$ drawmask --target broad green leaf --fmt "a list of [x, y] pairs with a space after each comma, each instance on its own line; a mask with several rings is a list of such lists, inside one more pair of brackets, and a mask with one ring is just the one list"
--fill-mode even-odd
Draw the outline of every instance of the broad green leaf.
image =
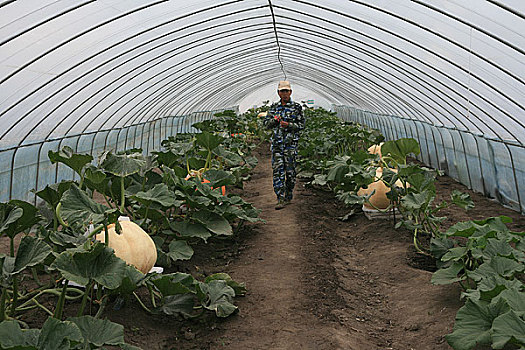
[[28, 267], [34, 266], [43, 262], [48, 255], [52, 253], [52, 248], [46, 243], [41, 239], [35, 237], [29, 236], [24, 236], [21, 240], [16, 256], [13, 274], [16, 274], [22, 271]]
[[[494, 300], [495, 302], [498, 299], [503, 299], [511, 308], [515, 312], [523, 318], [525, 315], [525, 291], [519, 290], [524, 287], [522, 283], [517, 283], [513, 286], [508, 286], [508, 288], [500, 293]], [[516, 282], [520, 282], [519, 280]]]
[[444, 237], [435, 237], [431, 238], [430, 245], [430, 251], [433, 256], [439, 261], [441, 261], [442, 256], [449, 251], [448, 250], [454, 247], [454, 242], [453, 240], [443, 236]]
[[468, 299], [464, 306], [459, 309], [457, 314], [453, 333], [446, 335], [447, 342], [456, 350], [470, 350], [478, 344], [483, 345], [491, 344], [491, 330], [494, 319], [510, 310], [509, 306], [501, 299], [496, 303], [489, 304], [482, 301], [475, 301]]
[[205, 243], [208, 238], [212, 236], [203, 224], [199, 223], [179, 222], [171, 222], [170, 227], [177, 232], [180, 233], [181, 237], [186, 237], [188, 238], [195, 237], [203, 239]]
[[62, 218], [69, 224], [77, 226], [85, 226], [91, 223], [95, 224], [104, 222], [105, 215], [116, 216], [116, 210], [97, 203], [92, 199], [83, 191], [79, 189], [77, 185], [72, 185], [70, 189], [64, 193], [61, 203], [62, 203], [61, 214]]
[[69, 146], [65, 146], [57, 152], [51, 151], [48, 152], [48, 156], [52, 164], [54, 164], [58, 162], [62, 163], [74, 170], [77, 174], [81, 175], [82, 169], [86, 164], [90, 163], [93, 159], [92, 155], [87, 154], [83, 154], [75, 153], [73, 149]]
[[437, 270], [438, 271], [434, 272], [431, 278], [431, 283], [438, 285], [449, 284], [460, 281], [461, 281], [467, 278], [463, 276], [458, 277], [458, 274], [462, 271], [464, 267], [462, 263], [458, 262], [454, 262], [451, 266]]
[[512, 259], [507, 258], [498, 256], [494, 256], [491, 260], [482, 264], [476, 269], [468, 274], [470, 278], [471, 278], [479, 282], [482, 278], [486, 278], [490, 276], [499, 275], [506, 277], [511, 277], [518, 273], [523, 272], [525, 268], [525, 265], [519, 263]]
[[521, 318], [512, 309], [510, 311], [495, 318], [492, 327], [492, 349], [502, 349], [508, 342], [525, 346], [525, 321]]
[[431, 192], [427, 190], [422, 191], [424, 192], [416, 193], [410, 193], [405, 196], [401, 199], [401, 203], [403, 207], [410, 211], [420, 210], [428, 205], [434, 198]]
[[402, 138], [394, 141], [387, 141], [381, 146], [381, 151], [383, 158], [388, 155], [394, 159], [398, 164], [406, 164], [406, 157], [411, 154], [418, 156], [420, 152], [420, 148], [418, 143], [415, 139], [411, 138]]
[[209, 151], [214, 149], [222, 143], [224, 139], [223, 137], [206, 132], [201, 132], [203, 133], [195, 134], [196, 143], [204, 148]]
[[214, 311], [218, 317], [227, 317], [236, 311], [237, 307], [233, 303], [233, 298], [235, 295], [235, 291], [223, 280], [213, 280], [208, 283], [199, 283], [199, 287], [201, 291], [208, 298], [200, 303], [207, 309]]
[[111, 294], [125, 295], [129, 295], [138, 288], [141, 283], [144, 279], [145, 275], [134, 267], [133, 265], [126, 265], [125, 270], [124, 277], [119, 287], [110, 291]]
[[[472, 294], [472, 298], [484, 300], [489, 302], [493, 299], [497, 297], [506, 290], [514, 288], [519, 288], [522, 284], [519, 280], [515, 279], [510, 280], [506, 279], [499, 275], [491, 275], [483, 278], [477, 285], [477, 290]], [[471, 276], [468, 272], [466, 276]]]
[[126, 263], [121, 259], [115, 256], [112, 249], [99, 242], [93, 245], [89, 251], [72, 250], [63, 252], [57, 256], [51, 267], [59, 270], [66, 279], [85, 286], [92, 280], [94, 280], [103, 286], [109, 289], [115, 289], [119, 287], [126, 273], [125, 269]]
[[194, 252], [192, 248], [188, 244], [186, 241], [178, 240], [173, 240], [169, 245], [169, 251], [167, 254], [173, 261], [180, 260], [188, 260], [192, 257]]
[[101, 170], [93, 165], [90, 165], [85, 168], [84, 177], [90, 181], [95, 184], [99, 184], [103, 182], [106, 178], [106, 174]]
[[0, 203], [0, 236], [5, 234], [13, 239], [18, 234], [22, 232], [28, 232], [35, 225], [39, 222], [41, 218], [36, 207], [30, 203], [19, 200], [12, 200], [7, 203]]
[[83, 342], [83, 337], [78, 327], [73, 322], [67, 321], [61, 321], [51, 317], [49, 317], [45, 322], [42, 328], [38, 342], [38, 349], [45, 349], [68, 350], [75, 347], [75, 345]]
[[124, 344], [124, 328], [121, 324], [114, 323], [108, 320], [97, 319], [91, 316], [86, 315], [86, 316], [68, 318], [67, 320], [73, 322], [79, 329], [82, 334], [84, 340], [83, 343], [85, 348], [89, 350], [89, 345], [93, 345], [97, 347], [100, 347], [104, 345], [117, 345]]
[[239, 283], [235, 281], [226, 273], [216, 273], [209, 276], [205, 279], [204, 283], [208, 283], [214, 280], [224, 280], [227, 284], [229, 286], [235, 291], [235, 296], [243, 296], [245, 295], [247, 290], [245, 284], [246, 283]]
[[203, 177], [210, 182], [211, 187], [215, 188], [223, 186], [231, 185], [235, 183], [235, 179], [234, 177], [230, 172], [222, 170], [210, 169], [203, 174]]
[[206, 210], [200, 210], [192, 215], [192, 219], [196, 220], [206, 226], [207, 229], [214, 233], [218, 235], [232, 235], [233, 233], [232, 228], [228, 221], [219, 215], [213, 212]]
[[154, 186], [153, 188], [145, 192], [140, 191], [131, 197], [132, 198], [146, 205], [151, 205], [151, 203], [157, 203], [164, 207], [168, 207], [179, 206], [182, 204], [182, 201], [178, 201], [173, 191], [170, 191], [166, 184], [162, 183]]
[[162, 301], [163, 301], [162, 305], [155, 309], [154, 311], [158, 313], [161, 312], [168, 315], [176, 315], [181, 314], [185, 316], [190, 317], [194, 315], [195, 298], [195, 294], [179, 294], [175, 295], [170, 295], [165, 297]]
[[0, 236], [6, 233], [10, 237], [14, 237], [15, 227], [16, 221], [20, 219], [23, 215], [23, 209], [7, 203], [0, 203]]
[[109, 173], [121, 177], [125, 177], [139, 172], [146, 165], [146, 161], [141, 153], [137, 153], [127, 154], [118, 155], [110, 152], [105, 155], [101, 164], [101, 168], [102, 168]]
[[62, 230], [60, 231], [51, 231], [49, 234], [49, 239], [56, 245], [68, 248], [80, 246], [86, 242], [87, 238], [81, 231], [77, 230]]
[[447, 253], [446, 253], [442, 256], [441, 261], [445, 262], [448, 261], [457, 261], [467, 257], [467, 254], [469, 250], [467, 247], [458, 246], [460, 247], [454, 247], [449, 249]]
[[21, 329], [18, 322], [9, 320], [9, 321], [0, 322], [0, 349], [4, 349], [29, 350], [37, 350], [38, 338], [40, 334], [40, 329]]
[[196, 281], [191, 275], [183, 273], [178, 272], [172, 274], [164, 275], [152, 278], [152, 282], [155, 286], [161, 293], [165, 297], [170, 295], [185, 294], [190, 293], [195, 294], [195, 289]]
[[454, 204], [463, 209], [468, 210], [474, 208], [474, 203], [469, 194], [456, 190], [453, 190], [451, 194], [451, 199]]

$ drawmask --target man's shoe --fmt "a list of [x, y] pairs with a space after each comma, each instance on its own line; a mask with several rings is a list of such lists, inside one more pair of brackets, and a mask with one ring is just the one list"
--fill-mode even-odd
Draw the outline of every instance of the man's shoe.
[[284, 200], [279, 200], [277, 204], [275, 206], [275, 210], [279, 210], [284, 208], [286, 204]]

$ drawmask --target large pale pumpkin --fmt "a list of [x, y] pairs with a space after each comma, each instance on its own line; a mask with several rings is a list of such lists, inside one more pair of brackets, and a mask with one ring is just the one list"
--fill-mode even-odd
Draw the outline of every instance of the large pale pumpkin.
[[[155, 244], [149, 235], [138, 225], [130, 221], [119, 221], [122, 228], [121, 234], [116, 233], [114, 224], [108, 225], [109, 241], [109, 246], [115, 250], [115, 255], [134, 266], [143, 273], [148, 273], [154, 265], [157, 259], [157, 252]], [[96, 235], [96, 239], [105, 243], [105, 233], [102, 232]]]
[[[364, 206], [370, 209], [378, 208], [381, 209], [386, 209], [390, 204], [390, 199], [386, 196], [390, 189], [381, 179], [383, 170], [382, 168], [376, 168], [376, 174], [375, 179], [376, 181], [369, 185], [366, 189], [362, 188], [358, 190], [357, 195], [362, 196], [368, 195], [374, 191], [375, 189], [375, 193], [369, 198], [369, 202], [365, 202]], [[401, 181], [397, 180], [395, 184], [396, 186], [401, 187], [402, 185]], [[389, 169], [392, 171], [397, 172], [397, 169]]]
[[373, 145], [368, 148], [368, 153], [373, 154], [378, 154], [380, 158], [382, 157], [381, 150], [381, 148], [383, 144], [383, 142], [377, 145]]
[[266, 117], [267, 116], [267, 112], [260, 112], [258, 115], [259, 118]]

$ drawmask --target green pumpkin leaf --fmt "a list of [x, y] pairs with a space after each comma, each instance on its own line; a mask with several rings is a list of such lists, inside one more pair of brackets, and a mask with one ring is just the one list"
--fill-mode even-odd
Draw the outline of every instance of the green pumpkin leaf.
[[393, 141], [386, 141], [381, 147], [381, 152], [384, 159], [386, 155], [393, 158], [397, 164], [406, 164], [406, 157], [411, 154], [418, 155], [420, 154], [420, 150], [419, 143], [415, 139], [411, 138], [403, 138]]
[[492, 349], [501, 349], [508, 343], [519, 344], [523, 346], [525, 345], [525, 322], [517, 313], [512, 310], [495, 318], [492, 327]]
[[192, 215], [192, 219], [196, 220], [196, 221], [201, 223], [209, 230], [214, 233], [218, 235], [233, 235], [232, 227], [226, 219], [219, 215], [213, 212], [206, 210], [201, 210], [196, 212]]
[[226, 317], [237, 311], [237, 307], [233, 303], [233, 298], [235, 295], [235, 291], [223, 280], [213, 280], [208, 283], [199, 282], [199, 288], [206, 297], [206, 299], [201, 301], [201, 304], [207, 309], [215, 312], [218, 317]]
[[229, 286], [235, 291], [235, 296], [243, 296], [245, 295], [247, 290], [245, 284], [246, 283], [239, 283], [235, 281], [226, 273], [216, 273], [209, 276], [205, 279], [204, 283], [208, 283], [214, 280], [224, 280], [227, 284]]
[[126, 265], [125, 269], [124, 276], [121, 283], [118, 288], [110, 290], [110, 294], [122, 295], [129, 295], [139, 287], [146, 276], [132, 265]]
[[457, 277], [461, 270], [462, 271], [464, 267], [462, 263], [458, 262], [454, 262], [451, 266], [437, 270], [438, 271], [434, 272], [431, 278], [431, 283], [437, 285], [441, 285], [454, 283], [466, 279], [465, 275]]
[[507, 278], [512, 277], [518, 273], [523, 272], [525, 268], [525, 264], [521, 264], [516, 261], [512, 259], [507, 258], [498, 256], [494, 256], [490, 261], [482, 263], [478, 268], [473, 271], [468, 273], [468, 276], [476, 281], [480, 281], [480, 280], [489, 276], [499, 275]]
[[153, 203], [161, 204], [161, 206], [169, 208], [169, 207], [180, 206], [183, 202], [177, 200], [174, 192], [170, 190], [166, 184], [162, 183], [156, 185], [151, 189], [145, 192], [140, 191], [131, 197], [141, 203], [149, 206]]
[[498, 302], [490, 304], [482, 301], [475, 301], [468, 299], [464, 306], [459, 309], [456, 316], [453, 333], [446, 335], [447, 342], [456, 350], [470, 350], [477, 345], [490, 345], [492, 340], [491, 331], [493, 322], [497, 317], [509, 311], [509, 306], [502, 300], [498, 300]]
[[46, 243], [41, 239], [36, 238], [31, 236], [24, 236], [21, 240], [16, 256], [15, 261], [13, 274], [19, 273], [28, 267], [34, 266], [43, 262], [48, 255], [52, 253], [52, 248]]
[[84, 191], [80, 190], [77, 185], [73, 184], [69, 190], [65, 192], [61, 201], [62, 205], [61, 210], [61, 215], [64, 220], [70, 224], [75, 226], [86, 225], [90, 223], [96, 224], [103, 222], [106, 215], [117, 216], [117, 209], [113, 209], [97, 203], [87, 195]]
[[38, 349], [45, 349], [68, 350], [76, 347], [76, 345], [83, 342], [83, 337], [78, 327], [73, 322], [67, 321], [61, 321], [51, 317], [49, 317], [45, 322], [41, 330], [38, 342]]
[[6, 321], [0, 322], [0, 349], [34, 350], [37, 350], [38, 340], [40, 333], [40, 329], [21, 329], [18, 322], [9, 320], [10, 321]]
[[181, 237], [185, 237], [190, 238], [194, 237], [201, 238], [205, 243], [208, 238], [212, 236], [208, 230], [204, 225], [200, 223], [178, 222], [171, 222], [170, 227], [177, 232], [180, 233]]
[[120, 286], [122, 280], [126, 275], [126, 263], [121, 259], [115, 256], [112, 249], [97, 241], [89, 251], [75, 250], [70, 250], [63, 252], [57, 256], [54, 262], [52, 263], [51, 268], [58, 269], [66, 279], [85, 286], [92, 280], [94, 280], [103, 286], [109, 289], [115, 289]]
[[101, 163], [101, 168], [107, 172], [116, 176], [124, 177], [140, 172], [142, 168], [146, 166], [146, 162], [147, 163], [142, 154], [138, 153], [126, 154], [114, 154], [110, 152], [105, 154]]
[[451, 194], [451, 199], [454, 204], [463, 209], [468, 210], [474, 208], [474, 203], [469, 194], [456, 190], [453, 190]]
[[91, 316], [86, 315], [86, 316], [68, 318], [67, 320], [75, 324], [79, 329], [84, 339], [83, 343], [85, 349], [90, 349], [90, 344], [99, 347], [106, 345], [117, 345], [124, 344], [124, 327], [121, 325], [107, 320], [97, 319]]
[[103, 182], [106, 178], [106, 174], [101, 170], [93, 165], [90, 165], [86, 167], [84, 174], [85, 179], [88, 179], [91, 183], [95, 184], [99, 184]]
[[210, 181], [210, 183], [211, 187], [215, 188], [223, 186], [231, 185], [235, 183], [235, 178], [230, 172], [222, 170], [210, 169], [203, 174], [203, 177], [209, 181]]
[[7, 203], [0, 203], [0, 236], [5, 233], [10, 237], [14, 237], [15, 233], [16, 222], [23, 216], [23, 209]]
[[82, 169], [86, 164], [90, 163], [93, 159], [92, 155], [87, 154], [83, 154], [75, 153], [73, 149], [69, 146], [65, 146], [57, 152], [51, 151], [48, 152], [48, 156], [52, 164], [58, 163], [62, 163], [74, 170], [78, 175], [81, 175]]
[[158, 276], [153, 277], [151, 281], [164, 297], [171, 295], [184, 294], [190, 293], [195, 294], [195, 286], [197, 282], [191, 275], [183, 273], [177, 272], [178, 273], [169, 274]]
[[215, 135], [208, 132], [204, 132], [196, 134], [195, 135], [195, 140], [197, 144], [205, 148], [206, 150], [210, 151], [216, 148], [217, 147], [223, 142], [224, 138], [218, 135]]
[[192, 248], [188, 244], [186, 241], [178, 240], [173, 240], [169, 245], [169, 251], [167, 254], [173, 261], [180, 260], [188, 260], [192, 257], [194, 252]]
[[159, 313], [161, 312], [167, 315], [176, 315], [181, 314], [185, 316], [190, 317], [194, 315], [195, 298], [194, 294], [179, 294], [175, 295], [170, 295], [164, 298], [162, 305], [155, 309], [154, 312]]

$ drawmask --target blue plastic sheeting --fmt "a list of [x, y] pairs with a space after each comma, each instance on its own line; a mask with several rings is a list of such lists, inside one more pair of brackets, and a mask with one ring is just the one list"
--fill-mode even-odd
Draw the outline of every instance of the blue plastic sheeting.
[[347, 121], [352, 121], [372, 127], [381, 131], [387, 140], [392, 140], [408, 137], [416, 138], [420, 145], [421, 153], [417, 158], [430, 167], [444, 171], [448, 175], [473, 190], [495, 199], [505, 206], [525, 214], [525, 148], [519, 144], [508, 141], [495, 139], [452, 128], [436, 126], [428, 123], [396, 116], [379, 114], [346, 106], [332, 106], [338, 116]]
[[[227, 109], [221, 109], [212, 111], [196, 112], [183, 116], [171, 116], [144, 123], [116, 129], [107, 130], [43, 141], [17, 147], [10, 147], [0, 150], [0, 162], [2, 166], [0, 170], [0, 202], [4, 202], [14, 198], [36, 203], [37, 199], [32, 190], [42, 190], [46, 185], [79, 178], [70, 168], [60, 164], [52, 164], [48, 157], [48, 151], [57, 151], [65, 146], [69, 146], [78, 153], [87, 153], [93, 155], [95, 163], [102, 153], [109, 150], [114, 151], [121, 151], [132, 148], [141, 148], [145, 155], [161, 148], [161, 142], [170, 136], [174, 136], [180, 133], [194, 133], [199, 131], [191, 126], [197, 122], [213, 118], [214, 114]], [[238, 106], [228, 108], [238, 112]]]

